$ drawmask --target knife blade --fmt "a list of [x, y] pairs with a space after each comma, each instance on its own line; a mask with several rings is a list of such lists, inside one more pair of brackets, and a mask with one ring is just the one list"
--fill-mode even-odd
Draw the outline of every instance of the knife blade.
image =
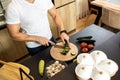
[[57, 45], [52, 45], [55, 47], [64, 49], [64, 46], [56, 44]]
[[57, 48], [63, 48], [64, 50], [64, 46], [62, 45], [57, 44], [52, 42], [51, 45]]

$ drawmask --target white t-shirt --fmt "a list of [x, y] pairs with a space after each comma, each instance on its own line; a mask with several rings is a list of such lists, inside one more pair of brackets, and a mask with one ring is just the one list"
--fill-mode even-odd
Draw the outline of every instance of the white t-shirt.
[[[35, 0], [34, 3], [30, 3], [25, 0], [12, 0], [12, 1], [9, 5], [6, 11], [6, 23], [9, 24], [16, 24], [20, 23], [21, 25], [21, 29], [22, 29], [24, 33], [31, 35], [43, 36], [49, 39], [52, 37], [52, 33], [51, 32], [49, 23], [47, 14], [49, 9], [51, 9], [53, 6], [53, 2], [52, 4], [51, 0]], [[26, 42], [26, 45], [30, 48], [36, 47], [40, 46], [40, 44], [35, 42]]]

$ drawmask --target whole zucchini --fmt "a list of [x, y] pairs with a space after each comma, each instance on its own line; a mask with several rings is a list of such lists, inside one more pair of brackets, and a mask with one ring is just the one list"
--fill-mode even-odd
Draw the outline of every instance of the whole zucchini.
[[84, 36], [76, 38], [76, 40], [87, 39], [91, 39], [93, 37], [91, 36]]
[[94, 42], [97, 42], [95, 40], [91, 39], [81, 39], [77, 41], [81, 43], [84, 42], [85, 42], [89, 44], [94, 44]]

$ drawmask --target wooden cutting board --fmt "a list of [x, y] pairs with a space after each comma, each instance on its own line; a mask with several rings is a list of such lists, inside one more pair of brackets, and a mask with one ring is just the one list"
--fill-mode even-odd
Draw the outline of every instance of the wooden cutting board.
[[[25, 66], [17, 63], [11, 62], [5, 62], [7, 63], [3, 62], [4, 64], [0, 69], [0, 80], [21, 80], [20, 75], [19, 67], [20, 68], [21, 68], [32, 78], [33, 78], [33, 80], [35, 79], [34, 78], [30, 75], [29, 75], [30, 71], [29, 68], [28, 68]], [[23, 80], [29, 80], [29, 78], [24, 74], [22, 74], [23, 78]], [[1, 63], [2, 63], [1, 59], [0, 62]]]
[[[65, 55], [64, 55], [60, 53], [60, 52], [64, 49], [53, 46], [52, 47], [50, 51], [50, 54], [52, 57], [53, 58], [56, 60], [63, 61], [69, 61], [73, 59], [77, 56], [78, 52], [78, 48], [72, 43], [69, 43], [70, 48], [69, 52]], [[56, 43], [59, 45], [64, 45], [61, 41], [60, 43]], [[72, 53], [76, 53], [74, 56], [70, 54]]]

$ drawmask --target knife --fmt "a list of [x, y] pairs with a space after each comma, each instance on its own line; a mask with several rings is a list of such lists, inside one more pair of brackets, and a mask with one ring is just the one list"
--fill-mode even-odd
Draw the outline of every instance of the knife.
[[71, 48], [70, 47], [69, 44], [67, 40], [64, 40], [65, 42], [64, 46], [67, 47]]
[[59, 45], [53, 42], [50, 43], [50, 44], [55, 47], [59, 48], [63, 48], [64, 50], [64, 46], [63, 45]]

